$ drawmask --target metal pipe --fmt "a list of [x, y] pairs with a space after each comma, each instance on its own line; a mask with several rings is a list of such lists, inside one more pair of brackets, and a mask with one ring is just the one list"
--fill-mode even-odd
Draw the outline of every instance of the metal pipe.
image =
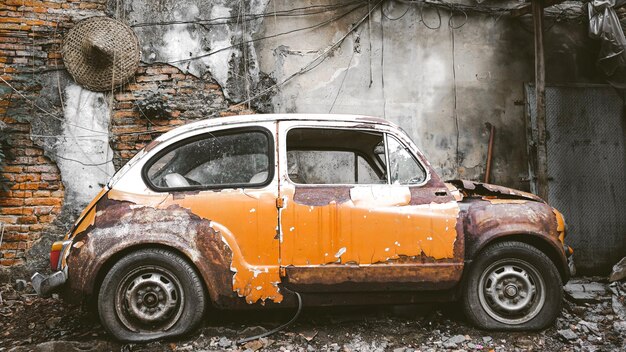
[[488, 146], [487, 160], [486, 169], [484, 180], [485, 183], [489, 183], [490, 179], [491, 168], [492, 160], [493, 149], [495, 130], [495, 126], [490, 123], [486, 123], [486, 127], [490, 129], [490, 134]]
[[536, 101], [537, 139], [537, 163], [536, 167], [537, 183], [537, 190], [538, 196], [548, 202], [548, 177], [546, 129], [545, 92], [545, 65], [543, 33], [543, 11], [544, 4], [542, 0], [532, 0], [532, 9], [534, 24], [535, 62], [535, 85]]

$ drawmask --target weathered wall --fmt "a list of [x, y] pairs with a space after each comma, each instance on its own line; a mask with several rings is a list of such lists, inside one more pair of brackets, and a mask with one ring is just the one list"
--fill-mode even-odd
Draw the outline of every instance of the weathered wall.
[[[373, 12], [371, 19], [349, 35], [344, 43], [314, 71], [298, 76], [282, 87], [272, 101], [276, 112], [357, 113], [384, 117], [402, 126], [412, 137], [445, 179], [453, 178], [482, 179], [484, 175], [489, 135], [485, 123], [495, 124], [496, 134], [491, 182], [526, 189], [527, 165], [523, 100], [523, 84], [534, 80], [534, 51], [531, 19], [498, 18], [479, 14], [469, 14], [466, 20], [462, 12], [425, 9], [421, 12], [417, 6], [392, 3], [384, 3], [385, 18], [379, 9]], [[350, 29], [352, 24], [368, 10], [364, 7], [334, 24], [312, 31], [281, 36], [259, 42], [258, 49], [262, 70], [280, 82], [315, 58]], [[578, 23], [553, 25], [553, 20], [547, 19], [546, 45], [549, 82], [580, 82], [594, 79], [593, 51], [586, 36], [586, 28]], [[329, 18], [328, 13], [315, 16], [265, 20], [261, 35], [266, 36], [313, 25]], [[278, 10], [289, 8], [291, 4], [275, 1], [267, 7]]]
[[[388, 1], [384, 2], [385, 17], [379, 9], [349, 33], [368, 11], [367, 2], [320, 0], [312, 2], [257, 1], [147, 0], [6, 0], [0, 4], [0, 75], [11, 87], [0, 81], [0, 121], [8, 125], [7, 166], [2, 172], [7, 191], [0, 193], [0, 221], [6, 224], [4, 237], [0, 244], [0, 266], [20, 264], [24, 273], [45, 264], [50, 242], [61, 237], [82, 208], [115, 171], [156, 135], [185, 122], [210, 117], [251, 112], [352, 113], [381, 116], [399, 124], [412, 136], [444, 178], [483, 178], [488, 136], [485, 122], [493, 123], [497, 128], [492, 182], [526, 189], [527, 166], [522, 85], [533, 80], [532, 21], [492, 16], [435, 10]], [[63, 35], [80, 19], [105, 14], [130, 24], [140, 40], [142, 65], [127, 85], [113, 92], [94, 93], [77, 86], [64, 69], [59, 50]], [[583, 23], [559, 23], [553, 26], [548, 18], [546, 37], [548, 82], [594, 82], [595, 43], [587, 39]], [[316, 8], [267, 16], [256, 16], [263, 13], [330, 4], [337, 6], [331, 11]]]
[[[55, 97], [40, 99], [40, 92], [56, 90], [58, 85], [53, 85], [49, 79], [61, 63], [59, 49], [63, 32], [77, 20], [103, 13], [104, 5], [101, 1], [37, 1], [7, 0], [0, 3], [0, 66], [3, 82], [0, 86], [0, 121], [7, 125], [1, 132], [8, 136], [7, 142], [2, 146], [7, 156], [6, 167], [1, 172], [3, 190], [0, 194], [0, 223], [5, 225], [0, 247], [0, 267], [9, 265], [24, 264], [29, 254], [46, 252], [35, 248], [37, 243], [50, 243], [50, 237], [62, 230], [64, 221], [59, 221], [65, 199], [75, 192], [81, 192], [78, 187], [69, 187], [61, 181], [63, 167], [57, 163], [56, 148], [48, 147], [61, 144], [58, 140], [63, 124], [62, 104], [56, 101], [58, 109], [54, 109]], [[43, 133], [35, 126], [50, 125], [55, 134]], [[36, 255], [40, 262], [45, 261], [45, 255]]]

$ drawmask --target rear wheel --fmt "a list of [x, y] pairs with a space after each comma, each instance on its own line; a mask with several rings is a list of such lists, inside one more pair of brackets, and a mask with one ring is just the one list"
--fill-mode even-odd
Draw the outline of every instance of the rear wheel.
[[536, 248], [525, 243], [512, 241], [498, 243], [488, 247], [479, 254], [473, 262], [464, 284], [463, 302], [466, 315], [475, 325], [487, 329], [514, 330], [533, 330], [545, 328], [554, 322], [560, 311], [562, 300], [562, 282], [558, 271], [553, 262], [542, 252]]
[[204, 289], [200, 278], [193, 267], [183, 258], [177, 254], [163, 249], [144, 249], [132, 253], [124, 257], [113, 266], [104, 278], [98, 297], [98, 310], [101, 322], [108, 331], [119, 340], [133, 342], [146, 341], [183, 334], [191, 330], [202, 318], [206, 304]]

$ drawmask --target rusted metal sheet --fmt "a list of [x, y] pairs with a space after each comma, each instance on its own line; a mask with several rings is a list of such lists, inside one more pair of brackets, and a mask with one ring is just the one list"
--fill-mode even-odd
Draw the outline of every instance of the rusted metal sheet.
[[520, 235], [527, 239], [538, 240], [549, 245], [558, 256], [557, 266], [562, 274], [567, 275], [567, 262], [563, 248], [563, 241], [565, 236], [562, 216], [545, 203], [541, 202], [516, 199], [494, 199], [471, 198], [464, 200], [462, 207], [467, 209], [464, 217], [465, 247], [466, 258], [470, 260], [476, 256], [479, 251], [491, 242], [507, 236]]
[[[285, 285], [301, 292], [358, 292], [390, 291], [390, 283], [393, 291], [416, 290], [444, 290], [449, 289], [457, 285], [463, 269], [463, 263], [434, 262], [422, 261], [420, 257], [404, 257], [405, 260], [390, 260], [384, 265], [370, 266], [366, 268], [355, 264], [348, 264], [342, 265], [332, 264], [319, 267], [299, 267], [290, 266], [286, 268], [287, 278]], [[417, 278], [427, 278], [422, 280]]]
[[544, 202], [541, 198], [533, 194], [501, 186], [465, 180], [451, 180], [447, 182], [457, 187], [464, 196], [470, 196], [491, 197], [505, 199], [524, 199], [539, 202]]
[[350, 200], [350, 191], [353, 186], [330, 186], [326, 187], [322, 186], [300, 186], [295, 189], [293, 197], [294, 202], [304, 205], [311, 206], [321, 206], [328, 205], [332, 202], [341, 204]]

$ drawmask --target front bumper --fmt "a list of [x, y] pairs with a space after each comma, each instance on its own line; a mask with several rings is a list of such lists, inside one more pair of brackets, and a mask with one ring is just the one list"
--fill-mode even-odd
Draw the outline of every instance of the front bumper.
[[49, 276], [44, 275], [37, 272], [31, 277], [31, 282], [34, 289], [39, 296], [44, 297], [48, 297], [52, 293], [56, 291], [66, 283], [67, 279], [67, 274], [65, 270], [61, 270], [55, 272]]

